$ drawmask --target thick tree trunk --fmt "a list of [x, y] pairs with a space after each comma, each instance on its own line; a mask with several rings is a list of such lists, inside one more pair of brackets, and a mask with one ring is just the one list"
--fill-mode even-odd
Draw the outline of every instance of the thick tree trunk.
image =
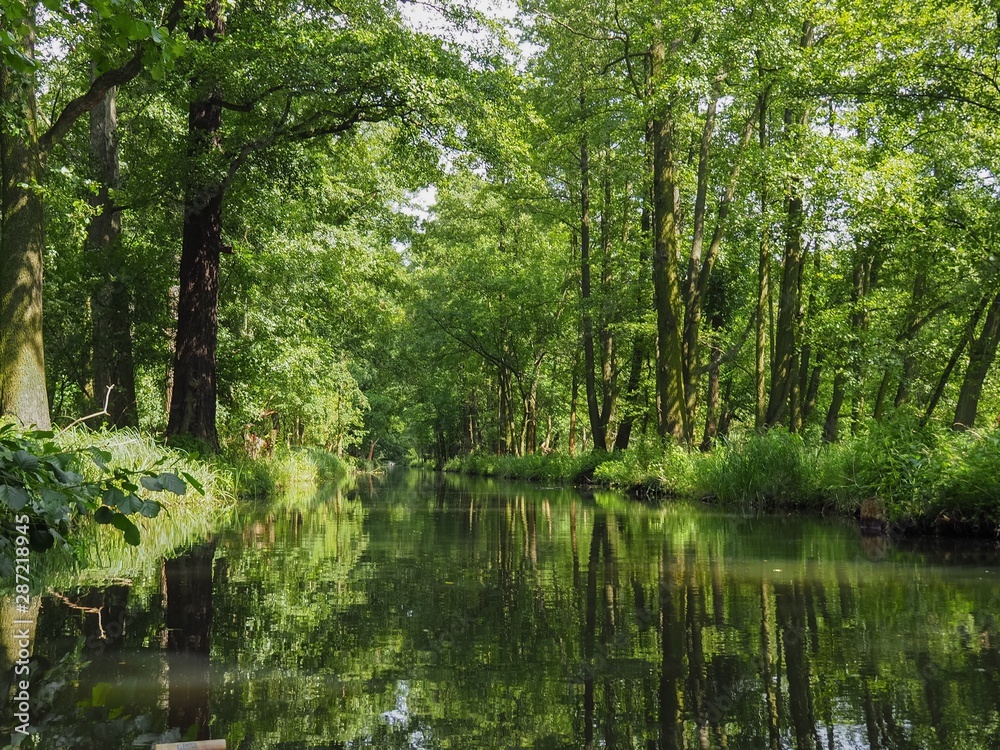
[[[686, 435], [686, 403], [683, 373], [682, 312], [678, 271], [678, 238], [677, 215], [679, 200], [674, 147], [674, 125], [670, 111], [661, 111], [653, 121], [653, 237], [654, 241], [653, 272], [654, 306], [657, 320], [656, 379], [658, 430], [661, 438], [670, 438], [679, 443], [684, 442]], [[661, 77], [665, 60], [665, 44], [659, 39], [652, 49], [652, 71], [654, 80]]]
[[1000, 339], [1000, 292], [992, 301], [980, 334], [969, 345], [969, 361], [960, 391], [953, 424], [954, 430], [964, 430], [974, 428], [980, 398], [986, 378], [995, 359]]
[[[198, 163], [220, 148], [221, 108], [210, 94], [192, 103], [189, 109], [189, 160], [191, 165], [184, 217], [173, 387], [167, 431], [167, 435], [185, 435], [205, 441], [214, 448], [218, 447], [216, 420], [216, 357], [218, 330], [219, 260], [224, 247], [222, 236], [223, 185], [218, 182], [204, 182], [196, 179]], [[224, 25], [219, 0], [209, 0], [206, 6], [207, 25], [194, 27], [188, 34], [193, 40], [215, 40], [224, 34]]]
[[[12, 415], [23, 424], [48, 429], [51, 424], [45, 378], [42, 319], [42, 274], [44, 247], [43, 210], [38, 182], [41, 166], [36, 126], [35, 80], [33, 74], [18, 75], [5, 66], [0, 66], [0, 169], [2, 176], [0, 203], [0, 413]], [[34, 37], [30, 35], [21, 39], [23, 53], [29, 58], [33, 56]]]
[[116, 113], [116, 88], [111, 88], [102, 102], [90, 111], [90, 134], [92, 174], [100, 187], [93, 203], [99, 212], [88, 227], [88, 245], [101, 278], [91, 300], [92, 324], [94, 399], [99, 407], [107, 401], [107, 423], [117, 427], [138, 426], [131, 328], [131, 309], [128, 289], [120, 278], [121, 261], [119, 254], [120, 215], [109, 193], [119, 185], [119, 167]]
[[[644, 193], [640, 219], [641, 241], [639, 255], [639, 276], [636, 282], [636, 319], [641, 319], [649, 304], [644, 285], [645, 276], [644, 271], [648, 266], [650, 259], [652, 220], [651, 194], [647, 188]], [[648, 356], [648, 342], [641, 334], [637, 333], [633, 343], [633, 352], [626, 389], [626, 400], [634, 410], [633, 400], [639, 389], [642, 367]], [[630, 411], [624, 417], [619, 425], [614, 447], [616, 451], [626, 450], [629, 444], [636, 416]], [[651, 146], [653, 139], [651, 121], [647, 121], [645, 130], [646, 164], [648, 172], [652, 172], [652, 155]]]

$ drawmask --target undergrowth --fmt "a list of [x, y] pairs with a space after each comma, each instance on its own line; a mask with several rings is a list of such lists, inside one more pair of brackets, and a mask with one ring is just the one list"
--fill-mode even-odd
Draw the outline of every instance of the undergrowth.
[[721, 442], [707, 453], [645, 441], [622, 453], [595, 453], [573, 456], [563, 453], [537, 454], [520, 457], [479, 454], [453, 458], [446, 463], [443, 470], [488, 476], [609, 486], [639, 494], [658, 494], [708, 500], [727, 508], [742, 509], [809, 508], [857, 515], [864, 501], [878, 498], [887, 522], [927, 528], [949, 526], [972, 530], [1000, 529], [1000, 430], [957, 432], [900, 421], [873, 424], [836, 444], [809, 442], [782, 429], [736, 435]]

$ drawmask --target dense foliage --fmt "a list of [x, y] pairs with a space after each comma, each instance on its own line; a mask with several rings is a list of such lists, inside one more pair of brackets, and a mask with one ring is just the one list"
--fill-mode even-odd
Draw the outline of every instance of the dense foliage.
[[980, 455], [979, 436], [1000, 414], [998, 262], [997, 15], [988, 2], [945, 0], [935, 4], [786, 2], [764, 8], [755, 3], [604, 4], [583, 0], [531, 0], [501, 23], [460, 4], [429, 7], [375, 0], [333, 4], [63, 3], [3, 3], [3, 219], [0, 235], [0, 410], [41, 427], [102, 408], [109, 424], [167, 433], [169, 441], [262, 456], [283, 446], [310, 445], [371, 460], [429, 459], [436, 465], [469, 453], [527, 456], [670, 444], [688, 449], [782, 428], [812, 445], [882, 435], [900, 425], [903, 443], [940, 428], [974, 432], [948, 445]]

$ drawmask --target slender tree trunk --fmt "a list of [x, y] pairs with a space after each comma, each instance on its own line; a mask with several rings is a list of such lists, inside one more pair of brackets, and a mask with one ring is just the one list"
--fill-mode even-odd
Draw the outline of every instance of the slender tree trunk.
[[[755, 313], [755, 428], [758, 432], [765, 427], [767, 402], [767, 380], [766, 365], [769, 352], [768, 347], [769, 274], [770, 264], [769, 235], [770, 231], [767, 215], [767, 183], [766, 175], [761, 179], [760, 196], [760, 207], [761, 223], [758, 262], [758, 280]], [[768, 96], [766, 91], [759, 95], [760, 122], [759, 131], [759, 142], [762, 153], [766, 153], [768, 143], [767, 136], [767, 108]]]
[[[48, 429], [50, 424], [48, 395], [46, 391], [42, 320], [42, 273], [44, 249], [43, 210], [39, 183], [41, 164], [38, 143], [35, 88], [36, 84], [34, 73], [17, 74], [8, 67], [0, 65], [0, 169], [2, 176], [0, 200], [0, 413], [12, 415], [23, 424]], [[22, 54], [29, 59], [34, 58], [33, 5], [28, 4], [30, 17], [24, 27], [33, 31], [24, 37], [18, 36]]]
[[[653, 121], [653, 148], [654, 156], [653, 179], [653, 229], [654, 241], [653, 274], [654, 304], [657, 322], [656, 377], [658, 432], [662, 438], [670, 438], [679, 443], [684, 442], [686, 435], [686, 404], [683, 373], [682, 313], [678, 272], [678, 238], [677, 215], [679, 200], [674, 145], [674, 123], [669, 109], [664, 108]], [[665, 44], [657, 39], [652, 48], [652, 74], [655, 81], [662, 77], [665, 61]]]
[[107, 423], [117, 427], [138, 426], [132, 346], [130, 294], [119, 273], [122, 263], [120, 255], [120, 215], [109, 193], [119, 186], [119, 151], [117, 135], [116, 95], [118, 90], [113, 87], [90, 113], [90, 136], [92, 173], [99, 186], [99, 191], [93, 202], [99, 213], [93, 219], [88, 229], [88, 245], [100, 275], [97, 288], [91, 300], [92, 324], [94, 399], [99, 407], [107, 401]]
[[[581, 212], [580, 239], [582, 328], [584, 348], [584, 375], [589, 421], [595, 449], [606, 450], [605, 435], [599, 408], [595, 370], [595, 352], [593, 326], [593, 316], [591, 308], [590, 239], [589, 152], [587, 138], [585, 134], [581, 139]], [[581, 94], [581, 107], [585, 104]]]
[[838, 370], [835, 375], [834, 379], [833, 396], [827, 414], [824, 426], [823, 437], [825, 442], [836, 442], [838, 438], [840, 413], [845, 396], [847, 379], [846, 373], [842, 370]]
[[979, 336], [972, 340], [969, 349], [969, 361], [960, 391], [952, 428], [960, 431], [974, 427], [978, 409], [978, 405], [986, 378], [995, 359], [1000, 339], [1000, 292], [998, 292], [991, 304]]
[[[214, 448], [218, 447], [216, 420], [216, 357], [218, 330], [219, 262], [223, 250], [222, 227], [223, 185], [219, 182], [205, 182], [196, 178], [199, 163], [220, 148], [222, 109], [209, 91], [205, 98], [192, 102], [189, 108], [189, 161], [191, 168], [185, 206], [174, 364], [174, 379], [167, 434], [191, 436], [204, 441]], [[209, 0], [206, 6], [207, 24], [195, 26], [188, 34], [195, 41], [213, 41], [224, 36], [224, 24], [219, 0]]]
[[574, 363], [571, 386], [571, 396], [569, 426], [568, 449], [570, 456], [575, 456], [576, 452], [576, 448], [578, 395], [579, 393], [579, 382], [576, 364]]
[[[772, 362], [771, 387], [765, 422], [768, 427], [784, 422], [796, 391], [801, 339], [801, 308], [804, 206], [801, 191], [801, 178], [791, 178], [785, 198], [785, 240], [774, 357]], [[808, 125], [808, 112], [803, 106], [798, 111], [788, 108], [783, 112], [787, 138], [794, 142], [800, 137], [798, 131]], [[813, 28], [811, 22], [804, 22], [800, 48], [811, 47], [813, 40]], [[800, 421], [801, 415], [793, 411], [792, 422]]]
[[[602, 399], [600, 414], [600, 422], [605, 435], [605, 447], [610, 441], [610, 426], [613, 420], [618, 394], [618, 368], [615, 362], [615, 339], [608, 325], [609, 316], [604, 303], [602, 309], [599, 326], [599, 337], [601, 348]], [[611, 257], [611, 219], [612, 187], [609, 172], [606, 164], [603, 179], [603, 204], [601, 214], [601, 226], [602, 270], [601, 277], [602, 299], [606, 301], [612, 298], [614, 292], [612, 288]]]
[[[641, 240], [638, 260], [639, 264], [639, 273], [636, 285], [636, 318], [640, 320], [648, 305], [648, 298], [644, 285], [645, 275], [644, 271], [649, 265], [652, 233], [652, 201], [649, 189], [644, 191], [640, 220]], [[637, 332], [633, 345], [633, 352], [626, 389], [627, 399], [630, 406], [634, 408], [633, 400], [639, 389], [642, 367], [648, 356], [648, 341]], [[630, 412], [621, 420], [616, 437], [615, 450], [624, 450], [628, 447], [635, 419], [634, 413]], [[647, 121], [645, 130], [646, 164], [648, 173], [652, 174], [652, 121]]]
[[980, 318], [990, 301], [990, 294], [982, 296], [969, 321], [962, 336], [957, 343], [939, 379], [934, 392], [921, 421], [921, 426], [925, 425], [931, 417], [939, 401], [943, 394], [948, 381], [963, 351], [973, 337]]
[[687, 416], [686, 429], [686, 440], [691, 443], [693, 437], [694, 419], [697, 407], [698, 385], [699, 339], [700, 333], [702, 291], [700, 286], [707, 206], [711, 142], [714, 134], [717, 107], [720, 89], [716, 84], [710, 97], [700, 140], [693, 221], [693, 233], [685, 286], [685, 308], [683, 334], [683, 355], [685, 406]]
[[706, 421], [703, 439], [700, 448], [703, 452], [711, 449], [717, 435], [719, 419], [720, 375], [720, 365], [723, 352], [716, 338], [713, 342], [709, 370], [708, 389], [706, 403]]

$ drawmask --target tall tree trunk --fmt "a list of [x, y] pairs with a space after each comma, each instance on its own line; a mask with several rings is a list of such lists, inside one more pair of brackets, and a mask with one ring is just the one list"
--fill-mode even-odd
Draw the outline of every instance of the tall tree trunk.
[[576, 452], [577, 413], [579, 386], [578, 378], [575, 365], [572, 372], [571, 394], [570, 415], [569, 424], [568, 449], [570, 456], [574, 456]]
[[[658, 431], [661, 438], [670, 438], [679, 443], [686, 438], [686, 404], [683, 373], [682, 313], [678, 272], [678, 236], [677, 217], [679, 194], [676, 171], [676, 156], [674, 148], [674, 123], [669, 109], [664, 108], [653, 121], [653, 236], [654, 240], [653, 273], [654, 305], [657, 320], [656, 379]], [[663, 76], [666, 51], [661, 38], [654, 43], [652, 50], [652, 74], [654, 82]]]
[[[582, 328], [585, 360], [584, 365], [585, 386], [589, 421], [595, 449], [606, 450], [605, 431], [602, 424], [598, 400], [595, 370], [595, 352], [593, 326], [593, 315], [591, 307], [590, 240], [589, 150], [586, 133], [581, 137], [581, 212], [580, 235]], [[581, 94], [581, 107], [585, 104]]]
[[[601, 346], [602, 400], [600, 414], [600, 422], [605, 435], [605, 447], [610, 440], [610, 428], [614, 415], [618, 394], [618, 368], [615, 362], [615, 339], [608, 325], [609, 315], [605, 304], [603, 304], [599, 324], [599, 339]], [[612, 190], [609, 167], [606, 163], [603, 178], [603, 202], [601, 214], [601, 278], [602, 300], [606, 301], [612, 298], [611, 247], [611, 216]], [[607, 150], [608, 155], [611, 149], [609, 144]]]
[[116, 88], [112, 87], [101, 102], [90, 111], [90, 145], [93, 175], [100, 188], [92, 203], [99, 211], [88, 228], [88, 245], [100, 276], [97, 287], [91, 300], [93, 360], [94, 398], [98, 406], [107, 403], [106, 423], [117, 427], [138, 426], [132, 347], [130, 293], [121, 278], [120, 236], [120, 214], [111, 197], [110, 191], [119, 188], [119, 151], [117, 135]]
[[[641, 319], [648, 305], [648, 300], [644, 286], [645, 272], [650, 260], [650, 251], [652, 235], [652, 197], [648, 187], [643, 193], [640, 224], [641, 240], [638, 259], [639, 265], [639, 272], [636, 284], [636, 319]], [[633, 344], [633, 352], [626, 389], [627, 399], [631, 408], [635, 408], [633, 401], [639, 389], [642, 367], [648, 356], [648, 341], [637, 331]], [[619, 426], [615, 442], [615, 450], [624, 450], [628, 447], [635, 419], [634, 413], [630, 411], [625, 415]], [[652, 157], [653, 125], [652, 121], [647, 121], [645, 130], [646, 160], [647, 173], [652, 173]]]
[[[167, 434], [191, 436], [204, 441], [214, 448], [218, 447], [216, 420], [216, 356], [218, 331], [219, 260], [224, 248], [222, 236], [222, 213], [224, 186], [220, 181], [197, 180], [198, 164], [220, 148], [221, 109], [212, 92], [205, 92], [205, 97], [190, 104], [188, 121], [190, 173], [185, 205], [178, 305], [178, 315], [174, 362], [174, 379]], [[219, 0], [209, 0], [205, 6], [207, 25], [197, 25], [189, 31], [189, 37], [196, 41], [213, 41], [224, 36], [224, 23]]]
[[[43, 209], [38, 181], [42, 169], [38, 143], [35, 88], [36, 84], [34, 73], [18, 74], [5, 65], [0, 65], [0, 171], [2, 178], [0, 201], [0, 413], [12, 415], [23, 424], [48, 429], [50, 425], [49, 407], [45, 378], [42, 319], [42, 274], [44, 247]], [[33, 31], [24, 37], [14, 32], [22, 46], [20, 52], [29, 59], [34, 57], [33, 4], [27, 4], [31, 16], [23, 27]]]
[[998, 292], [991, 304], [979, 336], [972, 340], [969, 349], [969, 361], [960, 391], [953, 424], [954, 430], [965, 430], [974, 427], [979, 401], [986, 378], [995, 359], [1000, 339], [1000, 292]]
[[[769, 352], [767, 342], [768, 327], [770, 259], [769, 240], [770, 229], [767, 214], [768, 189], [766, 175], [761, 179], [760, 196], [760, 207], [761, 223], [758, 262], [758, 278], [755, 316], [755, 429], [759, 431], [763, 429], [766, 423], [767, 393], [767, 382], [766, 365]], [[768, 93], [766, 90], [759, 95], [758, 106], [760, 111], [759, 142], [762, 153], [766, 153], [768, 143], [767, 132], [767, 115]]]
[[[801, 339], [801, 308], [804, 206], [801, 191], [801, 178], [793, 176], [787, 189], [785, 200], [785, 240], [774, 357], [772, 363], [771, 386], [765, 424], [772, 427], [784, 421], [798, 386], [797, 378]], [[804, 130], [808, 123], [808, 110], [803, 106], [798, 109], [786, 108], [784, 118], [787, 138], [794, 143], [800, 137], [799, 130]], [[799, 46], [804, 49], [813, 45], [813, 25], [808, 21], [803, 24], [803, 31]], [[792, 422], [800, 420], [800, 413], [792, 413]]]

